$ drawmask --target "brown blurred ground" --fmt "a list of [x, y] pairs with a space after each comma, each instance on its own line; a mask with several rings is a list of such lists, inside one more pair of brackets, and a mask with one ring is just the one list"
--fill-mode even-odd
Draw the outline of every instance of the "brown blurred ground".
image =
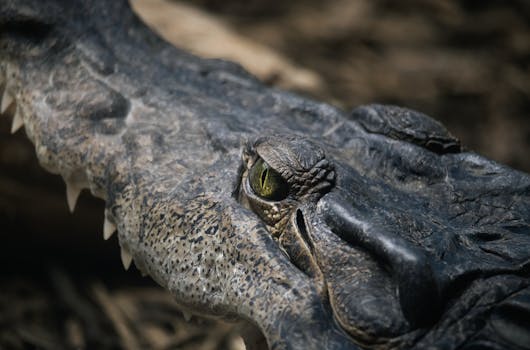
[[[393, 103], [418, 109], [441, 120], [472, 149], [520, 169], [530, 171], [530, 66], [530, 6], [528, 1], [370, 0], [222, 0], [192, 0], [176, 4], [171, 11], [157, 0], [134, 0], [145, 16], [172, 41], [202, 55], [235, 59], [269, 84], [281, 86], [348, 108], [361, 104], [375, 102]], [[62, 180], [43, 171], [37, 164], [32, 146], [22, 133], [9, 135], [10, 119], [0, 118], [0, 246], [0, 349], [23, 348], [77, 348], [237, 349], [241, 346], [233, 325], [195, 318], [188, 324], [167, 294], [135, 271], [123, 272], [116, 237], [102, 241], [103, 203], [83, 192], [75, 214], [68, 214]]]

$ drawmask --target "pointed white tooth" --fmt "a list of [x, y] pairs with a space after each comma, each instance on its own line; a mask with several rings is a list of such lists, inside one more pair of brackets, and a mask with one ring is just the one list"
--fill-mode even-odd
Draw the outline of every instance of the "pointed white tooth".
[[192, 316], [191, 313], [190, 313], [186, 311], [182, 311], [182, 314], [186, 322], [190, 322]]
[[66, 181], [67, 202], [70, 212], [73, 213], [75, 209], [76, 203], [82, 189], [83, 188], [79, 187], [76, 183], [70, 181]]
[[111, 222], [105, 217], [103, 230], [104, 240], [108, 240], [113, 234], [116, 230], [117, 229], [115, 224]]
[[22, 115], [20, 111], [20, 109], [17, 105], [17, 109], [16, 111], [12, 122], [11, 133], [13, 134], [17, 131], [24, 125], [24, 121], [22, 117]]
[[13, 103], [14, 99], [11, 93], [6, 89], [5, 89], [3, 93], [1, 102], [0, 111], [2, 114], [7, 110], [12, 103]]
[[132, 256], [129, 252], [129, 251], [122, 247], [121, 248], [121, 258], [123, 266], [125, 270], [128, 270], [131, 264], [132, 260]]

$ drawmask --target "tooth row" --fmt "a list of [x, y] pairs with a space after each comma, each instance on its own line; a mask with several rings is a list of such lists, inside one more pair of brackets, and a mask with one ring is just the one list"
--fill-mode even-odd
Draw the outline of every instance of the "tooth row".
[[[14, 133], [20, 129], [24, 124], [23, 118], [19, 106], [17, 106], [14, 96], [3, 82], [2, 77], [0, 73], [0, 92], [1, 96], [0, 105], [0, 114], [4, 114], [14, 103], [16, 108], [11, 129], [11, 133]], [[75, 209], [77, 201], [82, 190], [87, 187], [85, 181], [77, 177], [73, 177], [71, 178], [65, 177], [67, 204], [71, 213], [73, 213]], [[103, 227], [103, 238], [107, 240], [116, 232], [117, 228], [115, 224], [109, 219], [107, 211], [105, 211], [105, 217]], [[127, 248], [121, 247], [120, 255], [123, 266], [127, 271], [130, 267], [133, 259]]]
[[[84, 187], [81, 182], [77, 181], [67, 180], [64, 182], [66, 183], [67, 201], [70, 212], [74, 212], [77, 200], [81, 192]], [[105, 216], [103, 228], [103, 235], [105, 240], [109, 239], [117, 229], [116, 225], [109, 220], [107, 211], [105, 211]], [[121, 258], [123, 266], [127, 271], [132, 263], [132, 256], [129, 251], [125, 248], [121, 246]]]
[[[17, 131], [25, 124], [19, 106], [17, 106], [14, 96], [4, 83], [3, 79], [0, 75], [0, 90], [1, 94], [0, 107], [0, 114], [4, 114], [14, 103], [16, 109], [12, 122], [11, 133], [15, 133]], [[70, 212], [74, 212], [77, 201], [82, 190], [85, 187], [81, 181], [69, 180], [65, 180], [67, 201]], [[104, 240], [108, 240], [116, 230], [116, 225], [107, 218], [107, 213], [105, 213], [105, 217], [103, 231]], [[132, 262], [132, 256], [125, 248], [121, 248], [121, 258], [123, 265], [126, 270], [129, 268]]]
[[[1, 95], [0, 106], [0, 114], [4, 114], [14, 103], [16, 108], [12, 122], [11, 133], [14, 133], [20, 129], [24, 124], [24, 122], [20, 108], [16, 103], [14, 95], [7, 87], [0, 73], [0, 91]], [[74, 212], [77, 201], [82, 190], [85, 187], [82, 181], [69, 180], [65, 180], [67, 201], [70, 212]], [[105, 240], [109, 239], [117, 229], [115, 224], [108, 219], [107, 211], [105, 213], [105, 218], [103, 228], [103, 235]], [[121, 258], [123, 266], [128, 271], [133, 259], [132, 256], [126, 248], [122, 247], [121, 250]]]
[[[77, 201], [82, 190], [85, 187], [81, 181], [69, 180], [65, 180], [67, 201], [70, 212], [74, 212]], [[2, 76], [0, 74], [0, 90], [1, 94], [0, 107], [0, 114], [3, 114], [16, 102], [14, 96], [6, 86]], [[14, 114], [11, 130], [11, 133], [14, 133], [20, 129], [24, 124], [24, 123], [20, 107], [15, 105], [16, 110]], [[107, 214], [106, 212], [103, 230], [104, 239], [108, 240], [116, 230], [116, 225], [107, 219]], [[122, 248], [121, 251], [121, 257], [123, 265], [126, 270], [130, 267], [132, 260], [132, 256], [126, 249]]]

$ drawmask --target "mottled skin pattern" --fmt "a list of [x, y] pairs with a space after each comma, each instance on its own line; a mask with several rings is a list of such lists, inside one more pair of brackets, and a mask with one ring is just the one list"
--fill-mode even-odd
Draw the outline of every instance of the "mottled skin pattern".
[[[395, 107], [373, 106], [361, 107], [348, 114], [327, 105], [268, 88], [233, 63], [196, 58], [163, 42], [137, 19], [124, 1], [71, 1], [3, 0], [0, 4], [0, 75], [6, 113], [15, 115], [14, 130], [22, 122], [43, 167], [63, 177], [72, 193], [83, 187], [105, 200], [107, 221], [116, 225], [125, 258], [130, 252], [137, 267], [171, 292], [183, 307], [195, 313], [243, 319], [259, 327], [271, 349], [530, 349], [530, 177], [467, 151], [440, 124], [419, 113]], [[266, 200], [254, 192], [248, 181], [249, 171], [261, 158], [288, 183], [288, 193], [279, 200]]]

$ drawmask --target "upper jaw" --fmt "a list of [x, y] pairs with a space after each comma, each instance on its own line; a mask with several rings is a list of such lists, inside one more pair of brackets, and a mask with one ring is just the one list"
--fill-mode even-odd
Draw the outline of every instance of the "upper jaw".
[[[118, 221], [141, 219], [137, 226], [145, 227], [149, 234], [141, 238], [134, 232], [119, 231], [120, 242], [131, 250], [136, 265], [175, 295], [180, 303], [200, 313], [236, 316], [249, 320], [258, 326], [265, 336], [270, 347], [274, 349], [325, 349], [339, 350], [356, 348], [351, 338], [335, 323], [329, 306], [310, 279], [291, 264], [275, 243], [264, 225], [232, 198], [225, 196], [209, 196], [190, 193], [188, 198], [169, 196], [169, 191], [158, 193], [154, 201], [152, 191], [139, 185], [140, 198], [128, 198], [128, 207], [122, 207], [118, 215], [127, 215]], [[216, 228], [216, 234], [206, 233], [202, 230], [212, 227], [212, 222]], [[160, 220], [160, 214], [175, 221]], [[180, 226], [178, 231], [170, 227], [176, 223]], [[208, 248], [212, 246], [217, 248], [214, 255]]]

